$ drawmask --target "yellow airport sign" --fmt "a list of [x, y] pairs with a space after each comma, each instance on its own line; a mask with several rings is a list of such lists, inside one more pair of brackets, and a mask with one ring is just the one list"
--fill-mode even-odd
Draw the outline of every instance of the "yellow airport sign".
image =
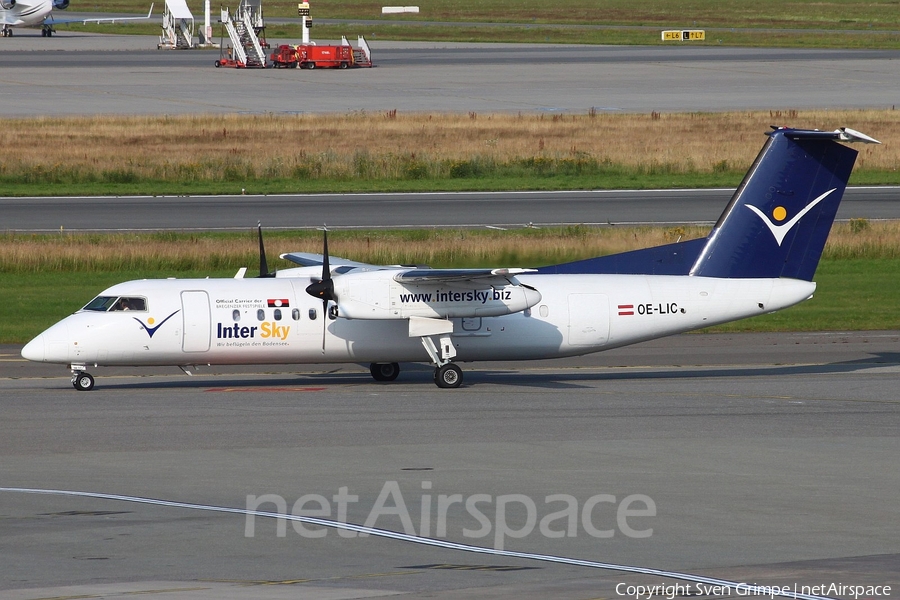
[[662, 41], [694, 41], [705, 40], [705, 30], [664, 30], [662, 33]]

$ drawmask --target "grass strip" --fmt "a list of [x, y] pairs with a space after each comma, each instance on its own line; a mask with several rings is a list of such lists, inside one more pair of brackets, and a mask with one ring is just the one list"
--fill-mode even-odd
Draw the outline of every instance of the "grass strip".
[[[240, 233], [179, 234], [175, 233], [102, 235], [98, 234], [0, 235], [0, 343], [23, 343], [69, 313], [76, 311], [106, 287], [126, 280], [168, 277], [231, 277], [243, 265], [253, 270], [258, 261], [254, 231]], [[553, 229], [490, 230], [332, 231], [329, 242], [334, 255], [376, 264], [427, 263], [437, 267], [521, 266], [544, 265], [702, 236], [707, 232], [696, 227], [594, 227], [579, 226]], [[900, 279], [894, 276], [900, 266], [900, 223], [856, 221], [836, 225], [815, 278], [819, 285], [815, 298], [786, 311], [718, 327], [713, 331], [755, 331], [900, 329], [900, 316], [894, 300], [900, 292]], [[314, 231], [274, 231], [267, 234], [267, 248], [271, 257], [290, 251], [320, 252], [321, 235]], [[292, 264], [270, 260], [285, 269]]]
[[[885, 145], [856, 147], [861, 152], [850, 183], [887, 184], [900, 182], [900, 110], [764, 111], [717, 113], [638, 114], [608, 113], [587, 106], [583, 114], [443, 114], [386, 112], [310, 115], [99, 116], [0, 120], [0, 139], [9, 159], [0, 163], [0, 182], [6, 195], [137, 195], [204, 193], [271, 193], [347, 191], [423, 191], [696, 187], [736, 185], [757, 154], [770, 123], [813, 128], [849, 126], [879, 138]], [[126, 156], [119, 151], [124, 145], [130, 149]]]

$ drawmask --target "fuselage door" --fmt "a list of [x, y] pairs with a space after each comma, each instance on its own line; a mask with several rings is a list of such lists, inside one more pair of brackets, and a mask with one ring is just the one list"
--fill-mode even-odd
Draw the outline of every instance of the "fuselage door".
[[569, 294], [568, 299], [569, 316], [568, 337], [568, 344], [574, 346], [592, 346], [604, 344], [609, 338], [609, 305], [608, 296], [601, 294], [586, 294]]
[[183, 352], [204, 352], [209, 350], [211, 333], [211, 317], [209, 299], [206, 291], [183, 291], [181, 295], [184, 324], [183, 329]]

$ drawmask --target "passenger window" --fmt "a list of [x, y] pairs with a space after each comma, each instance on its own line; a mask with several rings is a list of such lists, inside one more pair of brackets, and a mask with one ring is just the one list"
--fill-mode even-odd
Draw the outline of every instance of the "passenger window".
[[292, 310], [292, 319], [295, 321], [299, 321], [301, 317], [301, 313], [299, 309], [296, 308]]
[[240, 310], [236, 309], [234, 309], [232, 315], [233, 321], [236, 322], [240, 321], [241, 313], [240, 315]]
[[274, 312], [274, 319], [279, 322], [282, 318], [282, 313], [280, 309], [275, 309]]
[[317, 317], [317, 313], [316, 309], [309, 309], [309, 319], [312, 320], [316, 320]]
[[258, 309], [257, 312], [257, 318], [260, 322], [265, 320], [265, 311], [262, 309]]
[[541, 317], [548, 317], [549, 313], [549, 309], [547, 305], [540, 305], [539, 310]]

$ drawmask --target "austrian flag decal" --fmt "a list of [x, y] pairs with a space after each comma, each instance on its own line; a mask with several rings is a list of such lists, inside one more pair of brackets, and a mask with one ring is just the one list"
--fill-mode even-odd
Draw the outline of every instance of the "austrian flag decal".
[[618, 316], [634, 316], [634, 305], [629, 304], [627, 305], [618, 305]]
[[274, 308], [289, 307], [289, 299], [268, 299], [267, 304], [269, 308]]

